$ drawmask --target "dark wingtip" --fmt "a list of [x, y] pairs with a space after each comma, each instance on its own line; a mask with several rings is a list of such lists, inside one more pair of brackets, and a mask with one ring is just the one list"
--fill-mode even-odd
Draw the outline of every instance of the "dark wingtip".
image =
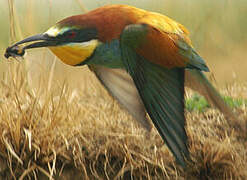
[[184, 151], [183, 149], [182, 155], [180, 157], [175, 155], [174, 154], [176, 161], [176, 163], [182, 167], [184, 169], [188, 168], [187, 167], [187, 162], [191, 162], [191, 159], [190, 154], [188, 150], [189, 149], [185, 149]]
[[183, 169], [186, 169], [187, 166], [184, 160], [183, 161], [176, 159], [176, 164], [180, 165]]

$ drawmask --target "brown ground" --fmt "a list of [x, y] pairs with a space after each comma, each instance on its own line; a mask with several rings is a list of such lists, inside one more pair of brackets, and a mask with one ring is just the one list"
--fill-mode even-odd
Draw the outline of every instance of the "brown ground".
[[[77, 88], [71, 88], [66, 82], [49, 84], [49, 74], [40, 79], [40, 87], [32, 88], [28, 85], [22, 64], [12, 62], [0, 82], [0, 179], [103, 179], [221, 179], [247, 179], [247, 160], [246, 155], [247, 143], [245, 135], [229, 125], [222, 115], [216, 109], [210, 109], [203, 113], [191, 112], [186, 112], [188, 134], [192, 161], [184, 171], [174, 163], [174, 159], [155, 129], [149, 135], [133, 121], [131, 117], [123, 110], [117, 104], [100, 85], [91, 73], [85, 70], [82, 84]], [[233, 85], [221, 91], [226, 95], [246, 97], [246, 85]], [[246, 106], [237, 110], [246, 118]], [[190, 96], [190, 90], [187, 95]]]

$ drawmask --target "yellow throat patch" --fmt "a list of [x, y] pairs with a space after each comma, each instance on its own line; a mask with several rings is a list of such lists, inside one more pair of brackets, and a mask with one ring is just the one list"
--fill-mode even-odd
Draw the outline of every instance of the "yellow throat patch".
[[60, 60], [66, 64], [71, 65], [76, 65], [83, 62], [85, 60], [92, 55], [92, 54], [99, 43], [99, 41], [95, 39], [89, 41], [80, 43], [71, 43], [59, 46], [49, 47], [49, 48]]

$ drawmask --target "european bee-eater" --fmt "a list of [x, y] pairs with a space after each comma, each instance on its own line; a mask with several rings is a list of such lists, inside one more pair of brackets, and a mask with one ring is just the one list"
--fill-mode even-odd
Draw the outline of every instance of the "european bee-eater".
[[[187, 146], [187, 137], [185, 129], [184, 102], [184, 82], [188, 83], [191, 88], [198, 91], [219, 108], [225, 115], [233, 117], [231, 110], [227, 107], [217, 91], [210, 83], [201, 71], [209, 71], [204, 61], [194, 49], [188, 36], [189, 32], [184, 26], [169, 18], [158, 13], [151, 12], [125, 5], [108, 5], [84, 14], [69, 17], [62, 20], [49, 29], [44, 33], [29, 37], [6, 49], [5, 57], [14, 56], [22, 56], [26, 49], [42, 47], [47, 47], [62, 61], [66, 64], [74, 66], [88, 65], [112, 96], [116, 98], [143, 127], [150, 130], [151, 126], [147, 118], [146, 113], [147, 112], [159, 133], [175, 157], [179, 164], [185, 167], [185, 157], [189, 157], [189, 152]], [[19, 45], [29, 42], [33, 42], [20, 49]]]

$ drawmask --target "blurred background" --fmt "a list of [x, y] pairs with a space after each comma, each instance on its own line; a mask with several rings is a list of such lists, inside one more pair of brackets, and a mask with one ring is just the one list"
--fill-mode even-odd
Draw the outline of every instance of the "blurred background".
[[[211, 71], [208, 76], [214, 77], [218, 86], [222, 86], [236, 82], [247, 82], [247, 32], [247, 0], [209, 0], [205, 1], [191, 0], [130, 0], [126, 1], [120, 0], [0, 0], [0, 25], [1, 29], [0, 38], [0, 79], [6, 76], [5, 72], [15, 65], [21, 63], [12, 59], [7, 61], [3, 55], [7, 46], [28, 36], [46, 31], [52, 25], [63, 18], [76, 14], [84, 13], [88, 11], [107, 4], [128, 4], [151, 11], [155, 11], [166, 15], [179, 22], [188, 28], [194, 47], [206, 61]], [[50, 53], [48, 49], [36, 49], [27, 53], [24, 62], [25, 68], [33, 82], [37, 80], [41, 77], [50, 76], [52, 71], [52, 81], [59, 83], [66, 80], [72, 87], [84, 86], [83, 82], [87, 81], [91, 76], [87, 69], [83, 67], [70, 67], [61, 63]], [[9, 8], [11, 3], [13, 8]]]

